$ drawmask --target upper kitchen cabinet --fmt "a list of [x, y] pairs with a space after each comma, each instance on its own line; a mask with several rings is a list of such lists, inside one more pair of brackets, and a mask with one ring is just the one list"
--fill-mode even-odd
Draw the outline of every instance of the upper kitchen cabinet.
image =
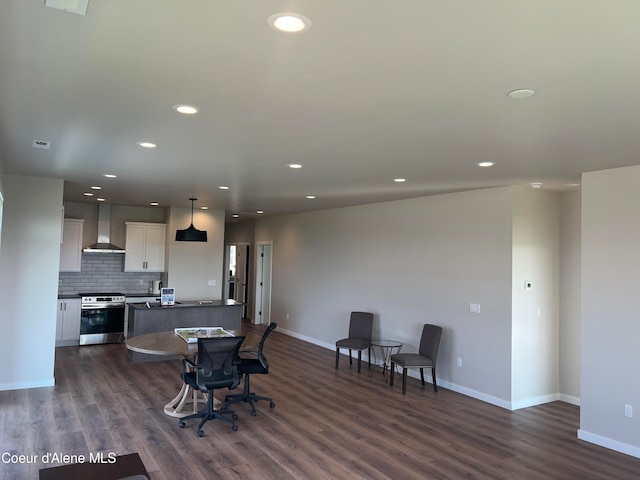
[[83, 224], [84, 220], [80, 219], [64, 219], [63, 232], [61, 245], [59, 271], [64, 272], [77, 272], [81, 271], [82, 241], [83, 237]]
[[125, 222], [126, 226], [126, 250], [124, 272], [164, 272], [165, 254], [166, 224], [134, 222]]

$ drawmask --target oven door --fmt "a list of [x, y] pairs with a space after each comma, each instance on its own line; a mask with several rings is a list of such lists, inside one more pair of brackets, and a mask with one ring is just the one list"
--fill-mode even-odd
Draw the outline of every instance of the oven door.
[[124, 329], [124, 314], [125, 310], [124, 306], [114, 306], [116, 307], [91, 308], [82, 307], [81, 311], [80, 334], [80, 345], [98, 344], [107, 343], [114, 343], [122, 341]]

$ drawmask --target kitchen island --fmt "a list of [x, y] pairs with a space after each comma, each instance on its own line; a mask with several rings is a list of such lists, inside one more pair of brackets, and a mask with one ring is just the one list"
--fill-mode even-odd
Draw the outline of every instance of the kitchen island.
[[[176, 328], [193, 327], [211, 327], [218, 326], [230, 330], [241, 330], [242, 313], [244, 304], [231, 300], [203, 300], [199, 301], [181, 301], [171, 306], [163, 306], [158, 303], [129, 303], [126, 332], [127, 339], [138, 335], [166, 331], [172, 331]], [[172, 357], [152, 355], [127, 350], [128, 357], [135, 362], [141, 362], [167, 360]]]

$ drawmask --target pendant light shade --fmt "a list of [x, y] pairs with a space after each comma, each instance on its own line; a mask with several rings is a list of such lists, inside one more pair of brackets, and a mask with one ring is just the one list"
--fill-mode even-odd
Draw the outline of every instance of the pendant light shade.
[[193, 202], [197, 200], [196, 198], [191, 198], [189, 199], [192, 203], [191, 223], [187, 229], [177, 230], [175, 240], [178, 241], [203, 242], [207, 242], [207, 232], [196, 229], [193, 224], [193, 216], [194, 204]]

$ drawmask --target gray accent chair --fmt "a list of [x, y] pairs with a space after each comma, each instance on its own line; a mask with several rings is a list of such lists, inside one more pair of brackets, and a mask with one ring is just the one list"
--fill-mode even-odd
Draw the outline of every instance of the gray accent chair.
[[336, 370], [339, 366], [340, 348], [349, 349], [349, 360], [352, 365], [352, 350], [358, 350], [358, 374], [361, 370], [361, 360], [362, 350], [367, 349], [368, 353], [369, 368], [371, 365], [371, 348], [373, 324], [373, 314], [368, 312], [351, 312], [348, 337], [337, 341], [336, 344]]
[[406, 394], [407, 374], [407, 369], [412, 368], [419, 368], [422, 385], [425, 386], [424, 373], [424, 368], [429, 368], [432, 370], [433, 388], [437, 393], [436, 372], [436, 362], [442, 334], [442, 327], [425, 323], [422, 333], [418, 353], [399, 353], [391, 355], [390, 378], [390, 385], [392, 388], [394, 381], [395, 365], [402, 367], [403, 371], [403, 376], [402, 393]]

